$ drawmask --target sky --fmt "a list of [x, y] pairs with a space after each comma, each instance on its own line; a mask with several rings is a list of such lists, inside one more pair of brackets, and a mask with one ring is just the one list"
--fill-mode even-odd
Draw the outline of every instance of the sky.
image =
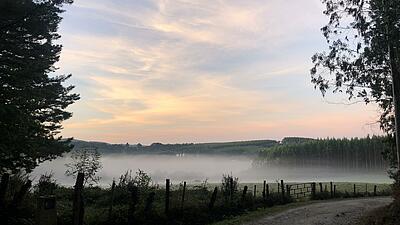
[[344, 95], [330, 94], [324, 98], [310, 81], [311, 55], [324, 50], [328, 47], [319, 29], [328, 21], [322, 12], [325, 6], [318, 0], [111, 0], [75, 0], [74, 4], [65, 7], [64, 17], [59, 30], [63, 47], [57, 73], [74, 75], [67, 83], [76, 86], [75, 91], [81, 95], [81, 99], [67, 109], [73, 112], [73, 117], [63, 123], [62, 136], [78, 139], [116, 143], [188, 143], [264, 139], [280, 139], [286, 136], [319, 137], [358, 137], [381, 133], [377, 125], [378, 113], [376, 105], [350, 104]]

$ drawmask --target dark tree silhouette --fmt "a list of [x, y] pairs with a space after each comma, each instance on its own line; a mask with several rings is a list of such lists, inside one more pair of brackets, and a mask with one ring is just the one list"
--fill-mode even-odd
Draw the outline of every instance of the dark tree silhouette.
[[[350, 99], [361, 98], [365, 103], [376, 102], [382, 111], [380, 119], [381, 128], [391, 135], [400, 132], [399, 100], [400, 92], [400, 0], [322, 0], [326, 7], [324, 14], [330, 18], [328, 24], [321, 29], [329, 45], [329, 51], [315, 54], [312, 58], [314, 66], [311, 70], [312, 80], [316, 87], [325, 95], [328, 89], [332, 88], [333, 92], [345, 92]], [[399, 163], [399, 146], [396, 157], [392, 157], [392, 161]], [[395, 163], [395, 167], [400, 168]]]
[[62, 127], [60, 123], [71, 117], [72, 113], [65, 111], [66, 107], [79, 99], [79, 95], [71, 93], [73, 86], [65, 86], [61, 84], [72, 75], [55, 75], [54, 73], [57, 69], [54, 65], [59, 59], [62, 46], [54, 42], [61, 36], [56, 32], [61, 19], [60, 15], [63, 11], [62, 7], [64, 3], [71, 3], [71, 1], [53, 0], [1, 0], [0, 5], [0, 132], [0, 173], [7, 171], [16, 172], [23, 170], [29, 172], [40, 163], [46, 160], [52, 159], [71, 149], [70, 139], [63, 139], [58, 135]]

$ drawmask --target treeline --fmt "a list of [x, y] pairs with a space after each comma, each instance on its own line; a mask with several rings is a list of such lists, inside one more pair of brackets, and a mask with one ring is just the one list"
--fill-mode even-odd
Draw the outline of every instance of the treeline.
[[255, 162], [255, 165], [260, 166], [264, 166], [273, 164], [298, 166], [301, 167], [311, 166], [330, 167], [328, 166], [339, 167], [345, 169], [355, 169], [353, 168], [363, 169], [386, 168], [387, 164], [384, 159], [382, 152], [390, 148], [386, 137], [378, 136], [369, 136], [365, 138], [346, 138], [338, 139], [334, 138], [320, 139], [313, 139], [298, 141], [286, 142], [286, 145], [282, 140], [282, 143], [273, 147], [266, 149], [260, 153], [258, 158]]
[[232, 142], [210, 143], [202, 143], [196, 144], [192, 143], [176, 144], [168, 144], [156, 143], [146, 146], [139, 143], [134, 145], [128, 144], [112, 144], [101, 142], [90, 142], [77, 140], [73, 140], [74, 149], [91, 148], [95, 148], [102, 154], [113, 154], [117, 153], [134, 154], [171, 154], [175, 155], [192, 154], [219, 154], [242, 155], [257, 155], [266, 148], [274, 146], [278, 144], [278, 142], [274, 140], [264, 140], [242, 141]]

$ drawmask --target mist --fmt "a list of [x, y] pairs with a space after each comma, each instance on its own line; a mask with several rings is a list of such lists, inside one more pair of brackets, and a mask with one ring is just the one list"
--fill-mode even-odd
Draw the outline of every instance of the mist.
[[[231, 174], [239, 178], [240, 182], [245, 183], [259, 183], [266, 179], [269, 183], [282, 179], [288, 182], [303, 182], [316, 181], [320, 182], [327, 181], [344, 182], [348, 181], [355, 182], [366, 182], [387, 183], [391, 182], [384, 169], [366, 170], [361, 169], [345, 170], [341, 168], [308, 166], [298, 167], [286, 165], [282, 166], [277, 165], [261, 166], [256, 166], [254, 162], [254, 158], [249, 156], [191, 155], [178, 156], [172, 155], [143, 155], [121, 154], [106, 154], [101, 157], [103, 167], [99, 173], [101, 177], [100, 186], [107, 186], [111, 184], [113, 179], [118, 180], [120, 175], [131, 169], [133, 173], [140, 169], [151, 175], [154, 183], [163, 183], [167, 177], [175, 184], [185, 181], [189, 183], [200, 183], [206, 181], [211, 183], [220, 182], [223, 174]], [[74, 182], [73, 178], [65, 176], [66, 164], [71, 160], [68, 156], [64, 156], [55, 160], [43, 163], [32, 172], [32, 178], [36, 180], [43, 174], [51, 172], [54, 176], [58, 183], [68, 186], [72, 186]]]

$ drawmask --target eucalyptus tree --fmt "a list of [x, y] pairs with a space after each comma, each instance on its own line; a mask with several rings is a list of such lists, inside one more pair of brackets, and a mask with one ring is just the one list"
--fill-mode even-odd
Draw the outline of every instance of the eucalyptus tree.
[[348, 95], [349, 99], [353, 100], [357, 99], [366, 103], [375, 102], [381, 110], [381, 115], [379, 120], [381, 128], [387, 133], [396, 137], [397, 149], [397, 156], [392, 158], [392, 162], [397, 162], [394, 167], [400, 168], [399, 134], [400, 130], [400, 33], [400, 0], [321, 0], [327, 6], [324, 12], [329, 18], [329, 22], [321, 29], [327, 41], [329, 50], [313, 55], [312, 60], [315, 66], [311, 69], [312, 81], [324, 96], [329, 89], [335, 92], [342, 92]]

